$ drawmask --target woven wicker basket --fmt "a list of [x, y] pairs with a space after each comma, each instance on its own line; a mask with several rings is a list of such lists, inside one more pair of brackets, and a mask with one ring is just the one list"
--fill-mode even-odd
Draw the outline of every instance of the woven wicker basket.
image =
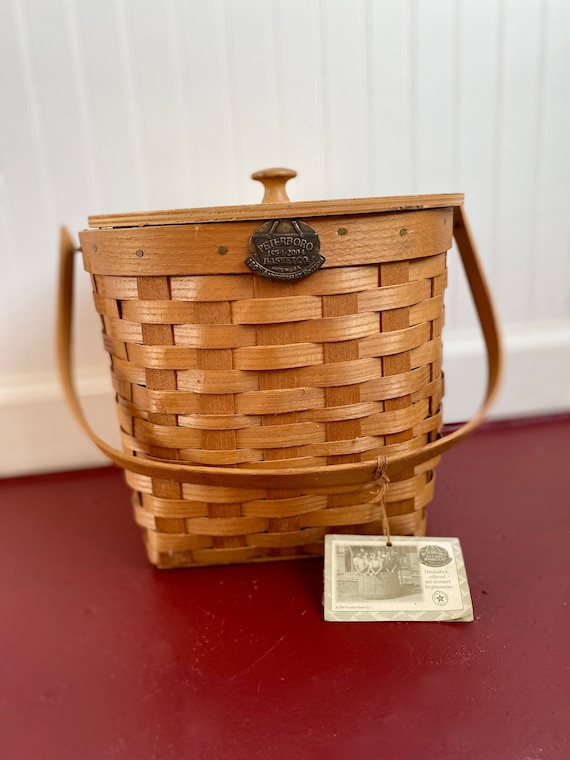
[[386, 599], [395, 598], [402, 595], [402, 588], [398, 576], [389, 572], [387, 573], [380, 573], [377, 575], [360, 575], [358, 583], [358, 591], [359, 595], [366, 599]]
[[[426, 528], [426, 508], [434, 494], [434, 468], [441, 453], [479, 424], [496, 391], [500, 370], [500, 348], [493, 311], [462, 211], [461, 195], [289, 203], [283, 185], [294, 172], [270, 170], [255, 175], [267, 188], [263, 205], [95, 217], [80, 235], [84, 266], [91, 276], [96, 308], [102, 318], [105, 346], [109, 353], [124, 451], [117, 451], [95, 436], [87, 425], [73, 390], [69, 362], [74, 246], [65, 230], [62, 236], [59, 353], [63, 384], [72, 409], [97, 446], [124, 469], [132, 490], [136, 522], [141, 526], [150, 562], [164, 568], [279, 559], [322, 554], [325, 532], [382, 533], [386, 514], [392, 534], [423, 535]], [[486, 401], [478, 415], [458, 431], [441, 439], [443, 289], [446, 285], [446, 258], [454, 230], [478, 309], [489, 353], [489, 382]], [[261, 277], [251, 252], [282, 246], [265, 259], [274, 269]], [[318, 262], [312, 266], [306, 249], [319, 247]], [[378, 497], [378, 484], [391, 480], [383, 500]]]

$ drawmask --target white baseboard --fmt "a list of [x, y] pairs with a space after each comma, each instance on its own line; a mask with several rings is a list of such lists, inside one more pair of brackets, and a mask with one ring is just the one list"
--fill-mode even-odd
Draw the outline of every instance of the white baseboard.
[[[0, 428], [2, 432], [0, 448], [0, 476], [4, 477], [98, 466], [109, 462], [105, 457], [80, 429], [64, 401], [57, 376], [46, 375], [39, 378], [35, 376], [9, 379], [0, 392]], [[77, 383], [84, 410], [96, 433], [115, 446], [119, 445], [118, 427], [115, 415], [113, 391], [110, 382], [108, 369], [81, 376]]]
[[[104, 465], [108, 461], [83, 433], [68, 410], [55, 375], [0, 378], [0, 477], [7, 477]], [[570, 323], [519, 327], [505, 333], [506, 369], [501, 394], [491, 414], [492, 419], [551, 414], [570, 410]], [[486, 369], [482, 341], [476, 333], [453, 332], [444, 336], [444, 364], [446, 388], [444, 402], [444, 417], [446, 422], [463, 421], [473, 414], [484, 394]], [[115, 446], [119, 446], [118, 426], [115, 415], [113, 396], [107, 368], [79, 374], [77, 383], [84, 409], [97, 434]]]
[[[501, 419], [547, 415], [570, 411], [570, 322], [518, 326], [505, 330], [503, 336], [505, 359], [504, 375], [499, 396], [490, 414], [490, 418]], [[474, 413], [483, 398], [486, 382], [486, 362], [483, 340], [477, 331], [462, 332], [456, 331], [444, 337], [444, 360], [445, 382], [444, 417], [446, 422], [464, 421]]]

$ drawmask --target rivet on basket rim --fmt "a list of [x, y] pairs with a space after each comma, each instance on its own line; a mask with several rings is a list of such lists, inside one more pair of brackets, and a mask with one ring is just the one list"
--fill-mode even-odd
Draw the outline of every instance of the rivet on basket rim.
[[399, 233], [402, 237], [406, 235], [407, 231], [405, 228], [402, 228]]
[[139, 257], [143, 257], [144, 255], [144, 254], [143, 250], [139, 249], [137, 249], [135, 253], [136, 256]]
[[228, 248], [226, 246], [222, 245], [218, 247], [218, 253], [222, 255], [226, 254], [228, 252]]
[[93, 252], [97, 252], [97, 245], [95, 244], [93, 244], [92, 248]]
[[343, 236], [347, 234], [347, 229], [343, 227], [342, 227], [338, 229], [337, 233], [339, 236]]

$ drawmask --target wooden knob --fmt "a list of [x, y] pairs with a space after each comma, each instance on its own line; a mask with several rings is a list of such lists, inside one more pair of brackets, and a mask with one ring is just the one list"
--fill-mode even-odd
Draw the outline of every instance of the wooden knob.
[[297, 172], [293, 170], [285, 168], [270, 168], [256, 172], [251, 175], [252, 179], [259, 181], [264, 185], [265, 193], [261, 203], [280, 203], [289, 201], [285, 186], [288, 180], [297, 176]]

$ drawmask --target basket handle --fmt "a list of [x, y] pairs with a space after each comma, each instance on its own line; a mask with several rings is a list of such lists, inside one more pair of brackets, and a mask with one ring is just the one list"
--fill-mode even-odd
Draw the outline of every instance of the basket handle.
[[[78, 423], [99, 449], [114, 463], [135, 473], [151, 477], [204, 485], [220, 485], [239, 488], [258, 488], [260, 478], [266, 488], [290, 488], [292, 478], [296, 488], [330, 488], [361, 484], [363, 488], [376, 481], [377, 461], [305, 468], [273, 469], [244, 469], [202, 466], [132, 455], [115, 449], [94, 433], [85, 416], [75, 390], [71, 366], [73, 279], [76, 248], [67, 230], [62, 227], [60, 242], [60, 268], [57, 331], [57, 346], [58, 364], [63, 390], [68, 404]], [[387, 475], [392, 476], [402, 470], [434, 459], [471, 433], [483, 420], [495, 399], [499, 388], [503, 362], [500, 338], [494, 308], [463, 208], [458, 206], [454, 208], [453, 231], [473, 296], [487, 351], [488, 365], [487, 389], [482, 407], [470, 420], [449, 434], [425, 446], [421, 450], [392, 458], [388, 462]]]

